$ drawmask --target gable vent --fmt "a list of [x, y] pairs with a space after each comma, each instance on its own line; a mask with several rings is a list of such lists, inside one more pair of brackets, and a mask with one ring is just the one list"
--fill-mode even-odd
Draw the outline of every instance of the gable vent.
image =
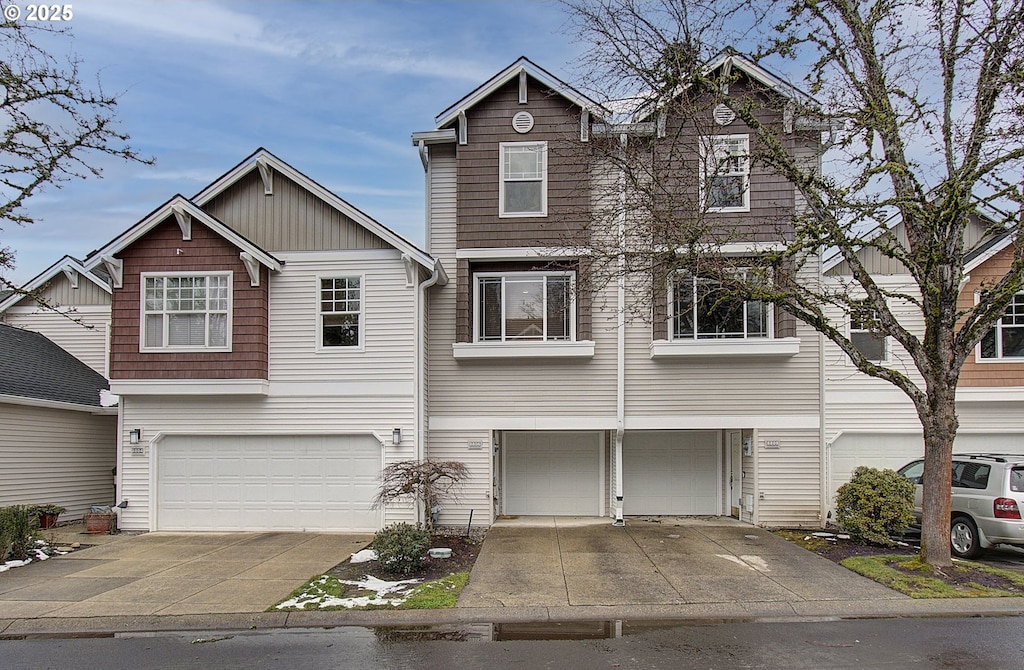
[[726, 104], [718, 104], [713, 111], [713, 117], [716, 123], [721, 126], [725, 126], [730, 124], [736, 119], [736, 114]]
[[522, 111], [515, 114], [512, 121], [512, 126], [515, 131], [521, 134], [529, 132], [534, 126], [534, 117], [528, 112]]

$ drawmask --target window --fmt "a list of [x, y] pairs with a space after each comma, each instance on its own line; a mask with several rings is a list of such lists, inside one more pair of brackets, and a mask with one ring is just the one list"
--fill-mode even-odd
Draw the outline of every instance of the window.
[[532, 272], [528, 273], [483, 273], [475, 275], [475, 292], [474, 301], [477, 306], [473, 338], [479, 342], [545, 341], [575, 341], [574, 275], [570, 272], [556, 272], [550, 273]]
[[547, 216], [547, 147], [545, 142], [539, 143], [500, 143], [501, 176], [499, 190], [499, 215], [503, 217], [538, 216]]
[[143, 275], [143, 325], [142, 350], [230, 350], [231, 273], [205, 275]]
[[855, 305], [850, 314], [850, 339], [852, 343], [870, 362], [883, 362], [887, 360], [887, 339], [885, 334], [871, 330], [877, 327], [878, 318], [877, 311], [861, 303], [860, 305]]
[[362, 312], [361, 287], [362, 281], [360, 277], [342, 277], [338, 278], [320, 278], [320, 345], [324, 348], [346, 347], [357, 348], [362, 345], [361, 330]]
[[986, 489], [988, 486], [988, 482], [991, 470], [990, 465], [973, 462], [958, 462], [954, 461], [952, 472], [953, 478], [952, 487], [975, 489]]
[[1024, 293], [1018, 293], [1013, 298], [1003, 315], [999, 318], [994, 326], [982, 339], [980, 346], [980, 358], [985, 359], [998, 359], [1007, 358], [1024, 359]]
[[[743, 338], [770, 338], [772, 330], [770, 305], [762, 301], [752, 300], [745, 301], [726, 294], [717, 281], [684, 274], [672, 283], [670, 301], [671, 339], [676, 340]], [[746, 271], [739, 272], [746, 280]]]
[[712, 136], [709, 145], [705, 145], [702, 177], [701, 182], [702, 194], [709, 212], [749, 211], [749, 177], [750, 173], [749, 150], [749, 139], [747, 135]]

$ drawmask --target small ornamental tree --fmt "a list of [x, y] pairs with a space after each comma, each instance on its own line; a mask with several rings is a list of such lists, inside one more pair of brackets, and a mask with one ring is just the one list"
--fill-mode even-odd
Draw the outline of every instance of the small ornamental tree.
[[914, 485], [900, 474], [890, 469], [878, 469], [862, 466], [855, 468], [851, 481], [839, 487], [836, 499], [836, 511], [838, 524], [856, 540], [888, 546], [893, 544], [891, 536], [908, 527], [913, 521]]
[[406, 499], [414, 499], [424, 512], [424, 525], [429, 532], [433, 527], [432, 510], [445, 502], [457, 500], [460, 492], [462, 483], [470, 475], [467, 467], [463, 462], [426, 459], [400, 461], [386, 466], [381, 473], [381, 484], [374, 501], [374, 507]]

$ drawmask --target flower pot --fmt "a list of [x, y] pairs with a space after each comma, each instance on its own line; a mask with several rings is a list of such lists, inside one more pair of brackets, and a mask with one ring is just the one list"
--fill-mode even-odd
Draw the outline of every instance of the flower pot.
[[115, 528], [116, 514], [112, 513], [86, 513], [83, 518], [86, 526], [86, 532], [89, 534], [111, 534]]

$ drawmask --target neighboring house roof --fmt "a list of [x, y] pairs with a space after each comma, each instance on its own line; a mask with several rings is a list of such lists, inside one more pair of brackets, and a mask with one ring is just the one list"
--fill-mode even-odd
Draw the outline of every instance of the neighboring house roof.
[[435, 119], [436, 128], [441, 129], [455, 121], [460, 113], [474, 106], [512, 79], [519, 76], [524, 71], [528, 76], [582, 108], [600, 116], [609, 116], [608, 110], [601, 105], [534, 63], [525, 57], [520, 58], [439, 114]]
[[7, 396], [59, 403], [67, 403], [101, 409], [100, 390], [109, 388], [108, 380], [75, 357], [41, 334], [0, 323], [0, 403]]
[[65, 256], [33, 278], [22, 287], [22, 291], [11, 291], [6, 295], [0, 294], [0, 313], [16, 304], [26, 297], [23, 291], [30, 293], [42, 288], [45, 284], [62, 272], [66, 275], [75, 287], [82, 276], [95, 284], [108, 294], [112, 291], [108, 281], [109, 277], [105, 273], [101, 274], [86, 268], [83, 262], [69, 255]]
[[429, 270], [433, 270], [437, 263], [435, 259], [398, 234], [391, 230], [307, 176], [303, 174], [264, 148], [259, 148], [255, 152], [194, 196], [191, 200], [200, 208], [254, 170], [260, 170], [262, 174], [270, 174], [274, 171], [281, 173], [303, 188], [316, 196], [339, 212], [411, 258]]

